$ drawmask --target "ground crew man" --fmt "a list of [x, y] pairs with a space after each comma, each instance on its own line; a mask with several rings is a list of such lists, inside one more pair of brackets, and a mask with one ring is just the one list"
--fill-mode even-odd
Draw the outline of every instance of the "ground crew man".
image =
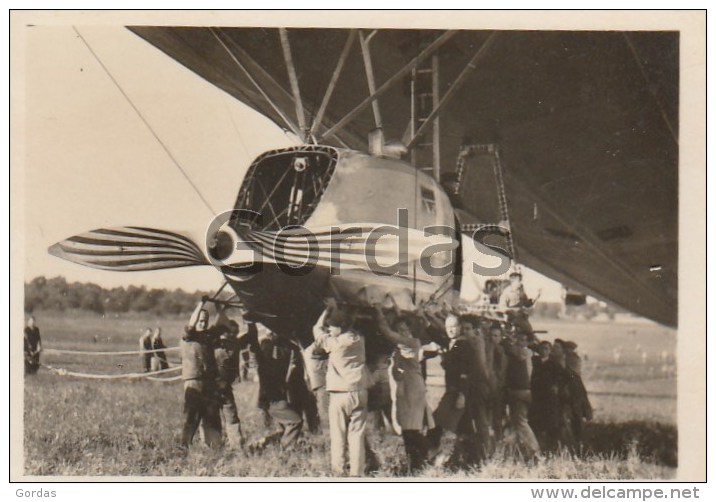
[[507, 340], [502, 343], [507, 355], [506, 383], [507, 389], [511, 431], [514, 440], [524, 459], [529, 460], [535, 457], [539, 451], [539, 444], [528, 422], [528, 412], [532, 397], [531, 394], [532, 352], [528, 347], [528, 335], [523, 332], [518, 332], [513, 340]]
[[364, 476], [366, 464], [366, 435], [368, 371], [366, 365], [365, 338], [351, 329], [352, 321], [350, 315], [333, 304], [330, 310], [324, 311], [313, 328], [315, 346], [328, 353], [328, 366], [326, 378], [326, 389], [329, 393], [329, 424], [331, 447], [331, 466], [335, 475], [343, 475], [345, 466], [345, 453], [347, 448], [349, 460], [349, 472], [351, 476]]
[[139, 342], [140, 359], [141, 357], [142, 368], [144, 372], [151, 372], [152, 350], [152, 332], [151, 328], [145, 328], [143, 333], [140, 337]]
[[24, 329], [24, 360], [25, 374], [36, 374], [40, 365], [40, 353], [42, 350], [41, 338], [39, 329], [36, 325], [34, 316], [30, 316]]
[[185, 333], [181, 343], [182, 363], [182, 377], [184, 381], [184, 422], [181, 439], [181, 445], [186, 448], [190, 445], [198, 427], [201, 423], [205, 441], [211, 447], [219, 447], [222, 441], [219, 402], [216, 388], [217, 370], [214, 352], [214, 338], [218, 330], [214, 328], [209, 328], [209, 312], [203, 308], [204, 303], [202, 301], [192, 315], [189, 325], [185, 327]]
[[230, 320], [227, 329], [219, 337], [214, 349], [214, 354], [218, 371], [217, 390], [227, 438], [229, 447], [236, 448], [243, 446], [244, 440], [232, 386], [238, 375], [240, 351], [238, 335], [239, 327], [236, 321]]
[[151, 363], [151, 370], [154, 371], [163, 370], [168, 368], [168, 363], [165, 351], [163, 350], [167, 348], [161, 336], [161, 328], [157, 327], [154, 331], [151, 340], [151, 348], [152, 352]]
[[512, 272], [510, 275], [510, 284], [501, 292], [499, 304], [500, 308], [507, 312], [508, 319], [515, 327], [517, 331], [532, 335], [534, 331], [529, 321], [527, 309], [533, 306], [539, 296], [534, 299], [530, 299], [526, 294], [522, 282], [522, 276], [520, 272]]
[[303, 368], [301, 361], [300, 349], [294, 344], [269, 331], [260, 338], [258, 351], [256, 352], [260, 382], [260, 400], [259, 407], [263, 406], [274, 423], [278, 425], [279, 430], [268, 435], [250, 447], [254, 450], [259, 450], [272, 443], [279, 442], [284, 449], [292, 448], [300, 437], [303, 423], [302, 415], [303, 409], [301, 400], [293, 393], [296, 378], [303, 379]]

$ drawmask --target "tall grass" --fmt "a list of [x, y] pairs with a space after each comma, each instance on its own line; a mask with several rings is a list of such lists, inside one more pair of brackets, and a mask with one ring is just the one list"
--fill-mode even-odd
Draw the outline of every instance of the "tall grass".
[[[26, 380], [25, 399], [25, 473], [31, 475], [195, 476], [244, 477], [330, 477], [328, 434], [307, 435], [302, 445], [294, 451], [284, 452], [278, 447], [270, 447], [257, 454], [229, 450], [213, 451], [204, 446], [198, 437], [187, 454], [177, 447], [181, 420], [181, 384], [154, 382], [87, 382], [43, 372]], [[675, 431], [666, 427], [651, 429], [645, 424], [608, 424], [596, 423], [587, 428], [587, 444], [584, 455], [572, 456], [566, 453], [543, 459], [535, 465], [527, 465], [506, 455], [498, 454], [479, 470], [453, 472], [431, 467], [419, 474], [428, 477], [445, 477], [549, 479], [647, 479], [673, 476], [673, 464], [667, 453], [675, 450]], [[381, 462], [381, 468], [375, 475], [379, 477], [404, 476], [407, 470], [400, 438], [389, 434], [372, 433], [370, 440]], [[236, 383], [235, 390], [243, 425], [250, 441], [258, 439], [267, 432], [255, 407], [256, 383]]]

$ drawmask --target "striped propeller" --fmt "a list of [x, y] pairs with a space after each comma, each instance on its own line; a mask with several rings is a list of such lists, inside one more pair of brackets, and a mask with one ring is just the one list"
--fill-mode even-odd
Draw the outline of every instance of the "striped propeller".
[[47, 251], [52, 255], [82, 265], [103, 270], [126, 271], [146, 271], [202, 265], [210, 265], [204, 254], [192, 240], [182, 235], [167, 231], [141, 227], [121, 227], [109, 229], [98, 229], [66, 239], [51, 246]]

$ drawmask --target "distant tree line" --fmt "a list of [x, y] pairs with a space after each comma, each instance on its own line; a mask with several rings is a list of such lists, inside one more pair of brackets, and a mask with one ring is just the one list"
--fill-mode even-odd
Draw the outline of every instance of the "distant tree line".
[[72, 309], [93, 312], [101, 314], [110, 313], [145, 312], [159, 315], [188, 313], [192, 311], [198, 299], [210, 293], [203, 291], [187, 292], [181, 289], [170, 290], [132, 286], [107, 289], [93, 283], [69, 282], [63, 277], [46, 278], [41, 276], [25, 283], [25, 311], [29, 313], [38, 310], [48, 310], [63, 311]]
[[[25, 283], [25, 311], [29, 313], [38, 310], [81, 310], [100, 314], [137, 312], [161, 315], [189, 313], [193, 310], [198, 299], [211, 293], [204, 291], [187, 292], [181, 289], [170, 290], [132, 286], [107, 289], [93, 283], [69, 282], [63, 277], [48, 278], [41, 276]], [[538, 301], [534, 306], [532, 316], [555, 319], [561, 317], [590, 319], [600, 314], [605, 314], [611, 319], [620, 309], [593, 302], [578, 307], [572, 306], [565, 307], [559, 302]]]

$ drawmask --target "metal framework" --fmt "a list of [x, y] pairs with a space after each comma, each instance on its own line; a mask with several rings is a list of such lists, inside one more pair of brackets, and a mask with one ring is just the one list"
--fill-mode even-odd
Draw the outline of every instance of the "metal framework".
[[338, 80], [356, 37], [357, 31], [358, 30], [352, 29], [349, 33], [347, 40], [341, 53], [329, 83], [318, 111], [311, 125], [308, 136], [313, 137], [317, 128], [322, 122], [325, 111], [335, 89]]
[[[433, 138], [432, 142], [433, 164], [433, 176], [439, 183], [441, 170], [440, 167], [440, 119], [439, 115], [436, 115], [433, 121]], [[436, 53], [432, 58], [431, 64], [432, 68], [432, 87], [433, 91], [432, 100], [432, 107], [434, 111], [439, 105], [440, 98], [439, 93], [440, 88], [439, 67], [439, 57]]]
[[[366, 37], [361, 29], [359, 33], [360, 42], [364, 63], [369, 92], [370, 96], [376, 93], [375, 79], [374, 76], [369, 44], [372, 37], [376, 34], [377, 30], [375, 30]], [[375, 121], [376, 129], [382, 129], [382, 121], [380, 113], [379, 103], [377, 99], [371, 102]]]
[[211, 33], [231, 58], [243, 72], [262, 96], [266, 101], [282, 119], [288, 128], [298, 136], [301, 137], [301, 129], [281, 111], [279, 107], [272, 101], [260, 85], [256, 81], [251, 74], [228, 47], [215, 28], [210, 28]]
[[321, 138], [325, 140], [333, 136], [349, 123], [370, 104], [374, 101], [389, 89], [404, 76], [415, 68], [421, 62], [437, 50], [442, 45], [456, 34], [458, 30], [448, 30], [441, 35], [411, 61], [379, 87], [376, 91], [369, 96], [324, 133]]
[[465, 81], [467, 77], [476, 67], [477, 61], [482, 57], [493, 42], [496, 36], [496, 32], [492, 32], [468, 63], [449, 89], [439, 101], [430, 114], [423, 122], [411, 139], [407, 146], [409, 150], [413, 148], [420, 137], [423, 135], [427, 128], [438, 115], [440, 111], [444, 106], [453, 96]]
[[288, 38], [288, 34], [286, 28], [279, 28], [279, 33], [284, 59], [295, 104], [298, 125], [301, 131], [301, 139], [306, 143], [308, 134], [303, 104], [301, 97], [298, 80], [291, 52], [290, 42]]
[[[266, 152], [254, 161], [248, 170], [238, 196], [235, 209], [247, 209], [263, 215], [264, 208], [269, 210], [270, 221], [263, 224], [261, 230], [273, 229], [277, 230], [289, 225], [302, 224], [305, 215], [310, 215], [320, 200], [337, 164], [337, 151], [331, 147], [315, 145], [304, 145]], [[269, 187], [265, 186], [260, 177], [262, 171], [258, 168], [273, 157], [286, 157], [287, 162], [302, 156], [325, 157], [326, 169], [296, 169], [294, 165], [286, 165], [279, 179]], [[288, 199], [276, 200], [274, 196], [281, 188], [289, 192]], [[239, 222], [232, 220], [230, 224], [236, 230]], [[292, 179], [288, 179], [293, 172]], [[260, 207], [255, 207], [260, 202]]]

